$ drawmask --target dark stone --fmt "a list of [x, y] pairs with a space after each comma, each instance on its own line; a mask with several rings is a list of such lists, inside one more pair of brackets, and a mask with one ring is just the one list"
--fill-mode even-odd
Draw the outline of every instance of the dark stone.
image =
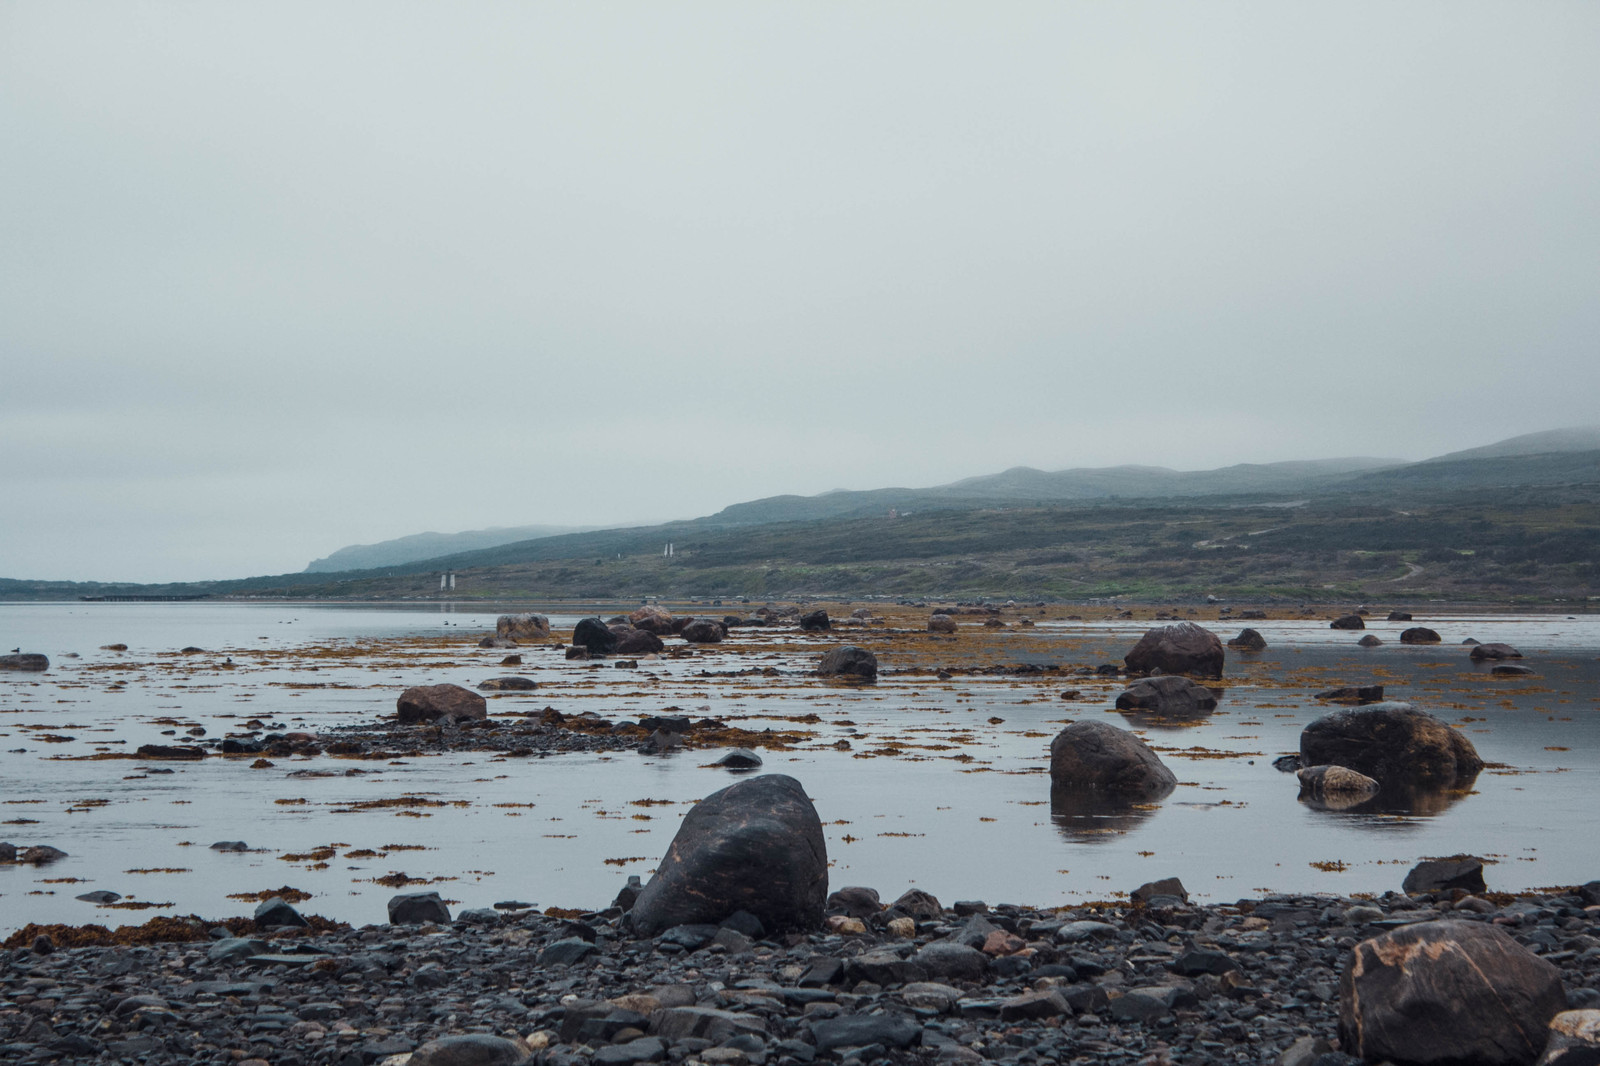
[[1511, 664], [1500, 664], [1491, 668], [1490, 674], [1500, 676], [1532, 676], [1536, 672], [1531, 668], [1526, 666]]
[[617, 644], [617, 638], [599, 617], [589, 617], [580, 620], [574, 628], [572, 642], [573, 646], [582, 648], [591, 655], [602, 656], [610, 654]]
[[427, 923], [446, 924], [450, 922], [450, 912], [438, 892], [420, 892], [395, 895], [388, 901], [387, 908], [390, 924], [423, 924]]
[[624, 912], [630, 911], [642, 890], [642, 883], [639, 875], [630, 875], [625, 885], [615, 898], [612, 905]]
[[34, 653], [13, 653], [0, 656], [0, 670], [35, 672], [44, 671], [48, 669], [50, 663], [46, 655]]
[[1389, 612], [1386, 620], [1392, 622], [1409, 621], [1413, 621], [1412, 613], [1396, 610]]
[[691, 727], [691, 720], [688, 716], [665, 715], [661, 716], [647, 716], [640, 719], [639, 723], [643, 728], [653, 732], [658, 730], [671, 733], [687, 733]]
[[578, 937], [571, 937], [551, 942], [538, 955], [539, 966], [570, 965], [583, 961], [595, 952], [595, 945], [588, 940]]
[[807, 632], [826, 631], [831, 630], [831, 622], [826, 610], [820, 609], [800, 615], [799, 620], [800, 629]]
[[1490, 660], [1519, 659], [1523, 657], [1522, 653], [1510, 645], [1502, 643], [1484, 643], [1475, 645], [1470, 653], [1470, 659], [1475, 662]]
[[409, 1060], [409, 1066], [517, 1066], [530, 1060], [531, 1054], [522, 1043], [489, 1034], [474, 1033], [470, 1034], [446, 1036], [426, 1043], [416, 1049]]
[[1380, 638], [1372, 634], [1366, 634], [1356, 642], [1359, 646], [1368, 648], [1381, 646], [1383, 642]]
[[689, 951], [697, 950], [709, 943], [716, 935], [721, 926], [710, 924], [683, 924], [669, 928], [660, 934], [660, 941], [680, 946]]
[[1160, 798], [1171, 792], [1177, 779], [1147, 745], [1132, 733], [1098, 720], [1084, 720], [1069, 724], [1052, 740], [1050, 774], [1053, 786], [1076, 791], [1106, 793], [1133, 798]]
[[1244, 628], [1238, 635], [1227, 642], [1228, 647], [1249, 651], [1258, 651], [1266, 649], [1268, 645], [1263, 636], [1256, 630], [1252, 628]]
[[1184, 976], [1198, 976], [1204, 974], [1220, 975], [1230, 971], [1240, 969], [1238, 963], [1230, 956], [1219, 950], [1199, 948], [1190, 948], [1175, 959], [1172, 965], [1173, 971]]
[[1385, 788], [1445, 789], [1467, 786], [1484, 766], [1469, 740], [1440, 719], [1404, 703], [1392, 702], [1338, 711], [1313, 721], [1301, 732], [1300, 749], [1302, 760], [1308, 766], [1332, 765], [1348, 767], [1378, 781]]
[[896, 1015], [842, 1014], [838, 1016], [812, 1021], [809, 1026], [818, 1050], [827, 1051], [837, 1047], [860, 1047], [876, 1044], [891, 1048], [907, 1048], [919, 1042], [923, 1026], [913, 1019]]
[[851, 645], [845, 645], [831, 650], [822, 656], [817, 670], [818, 676], [844, 676], [868, 679], [877, 679], [878, 665], [875, 654], [865, 649]]
[[100, 904], [112, 903], [122, 898], [121, 894], [107, 890], [98, 890], [76, 895], [76, 900]]
[[1375, 779], [1346, 767], [1329, 765], [1318, 765], [1297, 770], [1302, 799], [1318, 801], [1324, 809], [1345, 809], [1378, 794], [1383, 786]]
[[136, 755], [141, 758], [150, 759], [183, 760], [202, 760], [205, 756], [205, 750], [199, 747], [159, 745], [151, 744], [140, 746], [136, 751]]
[[712, 764], [728, 769], [739, 770], [748, 770], [758, 768], [763, 765], [763, 761], [759, 755], [746, 749], [732, 749], [726, 753]]
[[211, 844], [209, 849], [226, 852], [245, 852], [249, 850], [246, 842], [237, 840], [233, 841], [218, 841]]
[[740, 909], [757, 916], [769, 932], [807, 931], [820, 927], [827, 890], [826, 845], [819, 817], [799, 781], [785, 775], [770, 774], [742, 780], [707, 797], [687, 812], [662, 862], [629, 913], [634, 933], [648, 937], [677, 924], [718, 923]]
[[764, 925], [758, 917], [746, 911], [736, 911], [722, 922], [720, 927], [738, 932], [752, 940], [761, 940], [766, 934], [766, 930]]
[[1215, 634], [1192, 622], [1178, 622], [1150, 629], [1124, 658], [1128, 672], [1149, 673], [1158, 670], [1165, 674], [1187, 674], [1216, 677], [1223, 674], [1225, 654], [1221, 641]]
[[865, 953], [846, 961], [847, 981], [854, 983], [865, 981], [884, 987], [896, 986], [926, 980], [929, 975], [919, 963], [902, 957], [892, 950], [882, 949]]
[[1369, 685], [1367, 686], [1344, 686], [1317, 693], [1314, 698], [1321, 700], [1365, 704], [1383, 701], [1385, 689], [1383, 685]]
[[1406, 894], [1419, 894], [1462, 889], [1473, 894], [1480, 894], [1488, 890], [1483, 875], [1483, 861], [1470, 855], [1455, 859], [1429, 860], [1418, 863], [1405, 877], [1402, 888]]
[[1330, 624], [1330, 629], [1347, 630], [1362, 630], [1366, 629], [1364, 619], [1358, 614], [1348, 614], [1335, 619]]
[[20, 864], [33, 865], [45, 865], [67, 857], [67, 853], [52, 846], [46, 845], [34, 845], [21, 850], [16, 853], [14, 861]]
[[983, 952], [967, 944], [947, 941], [937, 941], [924, 945], [910, 959], [919, 966], [929, 978], [936, 980], [981, 980], [989, 968], [989, 959]]
[[1175, 876], [1143, 884], [1129, 894], [1134, 903], [1147, 903], [1153, 898], [1159, 896], [1176, 897], [1184, 902], [1188, 902], [1189, 896], [1180, 879]]
[[913, 888], [906, 891], [889, 906], [890, 910], [920, 920], [934, 920], [942, 917], [942, 907], [937, 898], [925, 890]]
[[1399, 1065], [1471, 1063], [1486, 1066], [1531, 1066], [1545, 1047], [1547, 1025], [1567, 1004], [1558, 968], [1525, 949], [1500, 928], [1483, 922], [1439, 921], [1413, 924], [1357, 944], [1348, 955], [1341, 979], [1339, 1030], [1343, 1050], [1372, 1062], [1387, 1059]]
[[726, 638], [726, 627], [720, 620], [707, 618], [694, 618], [682, 628], [680, 635], [687, 643], [720, 643]]
[[670, 1007], [656, 1012], [650, 1018], [651, 1032], [672, 1043], [677, 1043], [687, 1039], [702, 1039], [720, 1044], [740, 1034], [752, 1033], [764, 1036], [766, 1032], [765, 1023], [756, 1015], [696, 1006]]
[[936, 613], [929, 618], [927, 625], [927, 631], [931, 633], [944, 634], [953, 634], [957, 632], [958, 624], [954, 618], [948, 614]]
[[1401, 633], [1399, 639], [1402, 644], [1413, 645], [1429, 645], [1441, 643], [1441, 637], [1437, 632], [1429, 628], [1420, 626], [1408, 628]]
[[1296, 754], [1277, 757], [1271, 764], [1277, 771], [1288, 773], [1298, 772], [1303, 766], [1300, 756]]
[[531, 691], [537, 688], [537, 683], [530, 678], [518, 676], [506, 676], [486, 680], [477, 686], [481, 691]]
[[487, 717], [487, 702], [482, 696], [458, 685], [445, 683], [429, 686], [418, 686], [406, 689], [397, 700], [397, 710], [400, 724], [412, 724], [432, 722], [444, 716], [454, 720], [483, 719]]
[[1115, 708], [1124, 711], [1137, 711], [1166, 716], [1194, 716], [1215, 710], [1218, 703], [1215, 691], [1176, 673], [1136, 680], [1116, 698]]
[[825, 909], [828, 914], [842, 914], [858, 918], [867, 918], [881, 911], [883, 906], [876, 890], [862, 886], [846, 886], [832, 893], [826, 898]]
[[659, 653], [665, 649], [665, 644], [656, 633], [640, 628], [629, 628], [619, 634], [617, 643], [613, 650], [613, 654], [632, 655], [642, 655]]
[[1072, 1014], [1072, 1009], [1060, 991], [1053, 988], [1041, 991], [1031, 991], [1003, 1000], [999, 1007], [999, 1018], [1002, 1022], [1015, 1021], [1044, 1020]]
[[294, 908], [280, 897], [273, 897], [258, 905], [252, 917], [259, 928], [283, 927], [294, 928], [306, 928], [310, 924]]

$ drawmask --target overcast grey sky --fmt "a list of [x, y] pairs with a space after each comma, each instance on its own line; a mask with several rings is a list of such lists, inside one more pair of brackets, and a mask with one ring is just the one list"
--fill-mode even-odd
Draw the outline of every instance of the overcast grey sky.
[[1419, 458], [1536, 429], [1594, 422], [1600, 387], [1600, 5], [1591, 3], [907, 4], [3, 3], [0, 30], [0, 577], [165, 580], [286, 572], [343, 545], [418, 532], [541, 522], [594, 524], [689, 517], [764, 494], [939, 483], [1022, 464], [1048, 469], [1133, 462], [1186, 468], [1359, 453]]

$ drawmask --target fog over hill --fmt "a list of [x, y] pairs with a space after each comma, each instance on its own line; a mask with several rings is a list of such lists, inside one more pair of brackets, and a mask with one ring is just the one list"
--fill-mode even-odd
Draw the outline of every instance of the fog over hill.
[[586, 531], [596, 527], [541, 525], [529, 525], [475, 530], [452, 533], [425, 532], [376, 543], [343, 547], [325, 557], [314, 560], [305, 568], [305, 573], [330, 573], [383, 567], [495, 547], [506, 544]]

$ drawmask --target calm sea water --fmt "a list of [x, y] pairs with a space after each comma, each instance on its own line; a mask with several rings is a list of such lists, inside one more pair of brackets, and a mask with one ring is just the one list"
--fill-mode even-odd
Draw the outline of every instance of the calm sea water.
[[[492, 699], [491, 714], [546, 707], [623, 718], [675, 707], [757, 728], [811, 729], [815, 737], [795, 750], [765, 751], [766, 769], [801, 779], [825, 820], [833, 885], [869, 884], [889, 899], [915, 884], [942, 897], [1045, 905], [1106, 897], [1160, 876], [1179, 875], [1196, 897], [1223, 901], [1272, 889], [1376, 893], [1396, 887], [1414, 861], [1463, 851], [1491, 857], [1490, 886], [1507, 890], [1600, 878], [1593, 800], [1600, 788], [1600, 618], [1417, 616], [1445, 639], [1432, 648], [1396, 644], [1401, 624], [1369, 623], [1386, 645], [1367, 651], [1320, 620], [1254, 623], [1271, 645], [1258, 656], [1230, 656], [1226, 694], [1217, 713], [1188, 728], [1111, 713], [1117, 682], [1075, 677], [886, 677], [872, 688], [839, 688], [803, 673], [836, 637], [796, 648], [796, 634], [741, 633], [742, 646], [704, 649], [692, 659], [641, 662], [638, 672], [568, 662], [550, 648], [523, 649], [538, 692]], [[249, 721], [314, 730], [377, 719], [405, 686], [448, 681], [470, 686], [503, 672], [499, 652], [474, 647], [496, 613], [484, 607], [333, 607], [203, 604], [0, 604], [0, 646], [50, 654], [49, 673], [0, 675], [0, 840], [54, 844], [70, 857], [46, 868], [0, 867], [0, 934], [30, 922], [138, 922], [154, 913], [248, 914], [230, 895], [289, 886], [313, 893], [303, 910], [359, 923], [381, 921], [392, 889], [374, 880], [400, 872], [469, 907], [513, 898], [546, 906], [603, 907], [631, 872], [648, 876], [689, 804], [733, 780], [706, 753], [569, 755], [504, 761], [488, 753], [375, 762], [310, 757], [251, 771], [247, 759], [161, 764], [72, 757], [179, 741], [196, 725], [215, 738]], [[1490, 764], [1472, 794], [1427, 810], [1339, 814], [1299, 804], [1295, 779], [1270, 767], [1273, 757], [1297, 749], [1300, 728], [1328, 709], [1310, 697], [1328, 686], [1373, 683], [1462, 727]], [[1051, 806], [1047, 744], [1064, 720], [1099, 715], [1141, 731], [1183, 782], [1160, 805], [1109, 817]], [[952, 665], [1021, 662], [1075, 666], [1121, 659], [1144, 623], [1047, 622], [997, 635], [973, 630], [941, 648]], [[1538, 676], [1500, 679], [1468, 661], [1464, 636], [1516, 644]], [[143, 911], [101, 909], [73, 897], [98, 888], [164, 907]], [[460, 633], [459, 642], [406, 651], [393, 638]], [[443, 805], [414, 808], [352, 806], [404, 795]], [[717, 679], [701, 674], [773, 665], [781, 675]], [[252, 851], [225, 855], [207, 847], [218, 839], [244, 839]], [[295, 858], [327, 844], [336, 850], [325, 863]], [[885, 671], [897, 665], [892, 643], [879, 648]], [[1238, 624], [1206, 623], [1227, 638]], [[870, 631], [847, 638], [874, 647]]]

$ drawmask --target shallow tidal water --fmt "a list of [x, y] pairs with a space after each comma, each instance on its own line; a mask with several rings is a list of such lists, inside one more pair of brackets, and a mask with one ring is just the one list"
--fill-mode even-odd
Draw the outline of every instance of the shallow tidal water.
[[[1415, 623], [1368, 622], [1385, 645], [1365, 650], [1321, 617], [1251, 622], [1270, 643], [1259, 655], [1229, 654], [1225, 694], [1215, 714], [1185, 725], [1112, 712], [1122, 682], [1069, 671], [1119, 659], [1152, 622], [1093, 618], [1106, 612], [1071, 606], [1024, 611], [1039, 624], [993, 631], [968, 618], [952, 639], [909, 630], [912, 615], [886, 608], [893, 624], [818, 635], [751, 629], [682, 659], [641, 660], [637, 671], [566, 660], [553, 644], [525, 646], [523, 667], [500, 667], [503, 651], [475, 647], [498, 613], [493, 607], [0, 603], [0, 645], [50, 655], [46, 674], [0, 673], [0, 840], [60, 847], [69, 857], [47, 867], [0, 866], [0, 936], [30, 922], [134, 924], [156, 914], [248, 915], [254, 900], [229, 899], [288, 886], [310, 894], [301, 910], [356, 923], [379, 922], [393, 892], [433, 889], [467, 907], [507, 900], [590, 909], [606, 905], [630, 873], [647, 878], [690, 804], [735, 779], [704, 749], [651, 757], [630, 751], [509, 759], [485, 752], [370, 762], [318, 755], [251, 770], [250, 757], [162, 763], [115, 757], [148, 743], [183, 743], [193, 727], [216, 739], [257, 718], [267, 729], [321, 731], [392, 715], [396, 695], [411, 684], [475, 684], [513, 671], [538, 681], [537, 692], [490, 696], [492, 717], [548, 708], [621, 720], [668, 710], [805, 734], [793, 748], [763, 751], [764, 769], [801, 779], [825, 822], [833, 886], [868, 884], [888, 900], [914, 885], [951, 899], [1048, 905], [1107, 898], [1154, 878], [1179, 875], [1195, 897], [1216, 902], [1270, 891], [1385, 892], [1420, 858], [1469, 852], [1493, 859], [1487, 879], [1499, 891], [1578, 883], [1600, 877], [1594, 799], [1600, 792], [1600, 616], [1433, 616], [1417, 610]], [[1329, 687], [1372, 683], [1459, 726], [1489, 765], [1471, 792], [1409, 810], [1326, 812], [1298, 802], [1295, 777], [1272, 769], [1272, 758], [1296, 750], [1301, 727], [1332, 708], [1312, 696]], [[1064, 720], [1094, 715], [1139, 731], [1182, 783], [1161, 803], [1108, 815], [1051, 805], [1047, 745]], [[807, 675], [820, 651], [844, 642], [874, 649], [885, 674], [875, 686], [847, 687]], [[1536, 677], [1493, 677], [1459, 644], [1466, 636], [1518, 646]], [[1063, 666], [1063, 671], [1023, 676], [893, 675], [901, 666], [981, 667], [1021, 663]], [[1440, 631], [1440, 646], [1403, 647], [1397, 634], [1412, 623]], [[103, 908], [73, 897], [104, 888], [143, 908]], [[1245, 623], [1195, 618], [1227, 640]], [[213, 840], [245, 840], [250, 852], [209, 850]], [[778, 675], [701, 675], [772, 666]], [[559, 636], [578, 615], [551, 615]]]

